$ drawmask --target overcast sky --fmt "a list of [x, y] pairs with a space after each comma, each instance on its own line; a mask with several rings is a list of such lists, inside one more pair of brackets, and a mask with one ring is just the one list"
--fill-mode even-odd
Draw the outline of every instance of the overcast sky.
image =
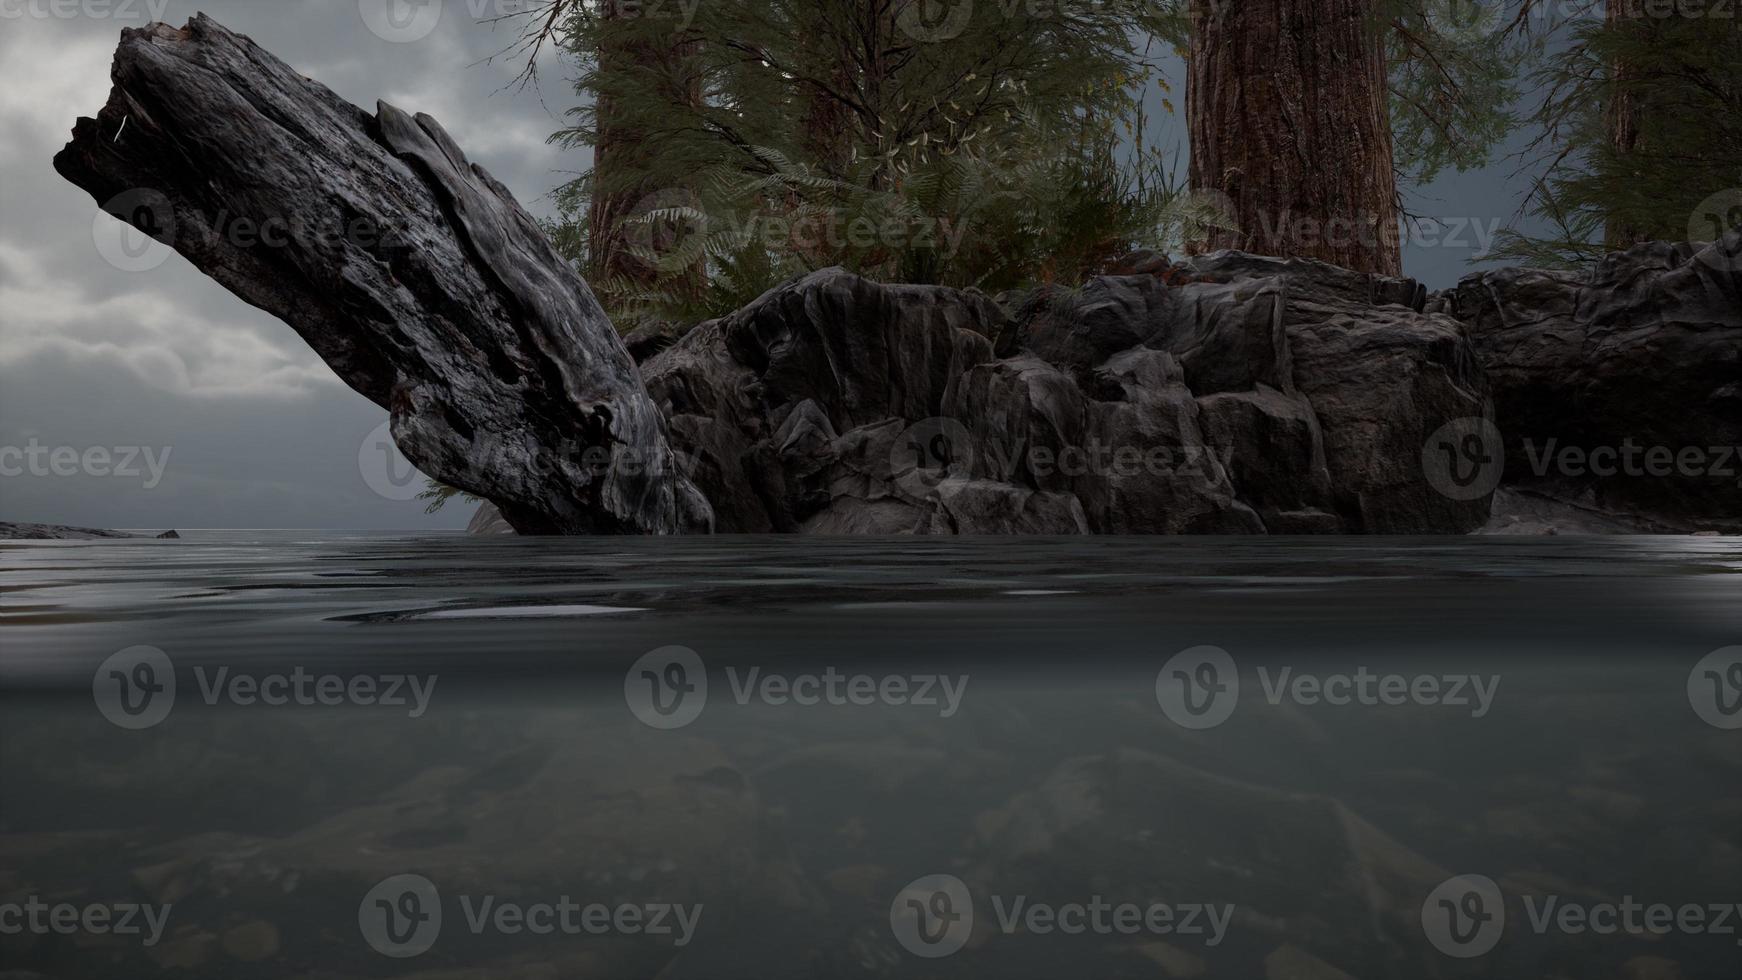
[[[433, 0], [402, 30], [416, 40], [392, 40], [398, 28], [379, 19], [382, 0], [0, 0], [0, 357], [0, 455], [0, 519], [128, 528], [245, 527], [448, 529], [463, 526], [472, 507], [460, 504], [428, 517], [365, 461], [387, 415], [342, 384], [287, 325], [242, 303], [173, 253], [149, 271], [124, 271], [105, 259], [98, 244], [118, 226], [50, 166], [77, 116], [95, 114], [109, 92], [108, 65], [121, 28], [159, 19], [179, 25], [201, 10], [361, 106], [379, 99], [438, 118], [472, 158], [493, 172], [536, 216], [550, 213], [549, 191], [589, 163], [586, 152], [561, 151], [545, 143], [571, 99], [565, 66], [547, 54], [540, 90], [511, 89], [518, 62], [482, 63], [513, 40], [512, 27], [485, 23], [506, 0]], [[1520, 191], [1505, 162], [1485, 172], [1451, 176], [1411, 195], [1412, 211], [1491, 226], [1513, 216]], [[1439, 289], [1468, 271], [1481, 243], [1466, 226], [1455, 241], [1449, 227], [1406, 251], [1406, 272]], [[1177, 121], [1163, 118], [1161, 139], [1178, 140]], [[65, 466], [67, 451], [80, 454], [79, 466]]]

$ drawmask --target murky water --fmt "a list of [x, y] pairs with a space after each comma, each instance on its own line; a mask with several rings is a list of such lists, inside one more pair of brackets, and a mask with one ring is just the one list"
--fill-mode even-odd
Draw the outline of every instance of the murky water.
[[0, 544], [0, 976], [69, 978], [626, 977], [1521, 977], [1644, 980], [1742, 976], [1742, 594], [1742, 543], [1727, 539], [1135, 540], [486, 539], [196, 531], [183, 540]]

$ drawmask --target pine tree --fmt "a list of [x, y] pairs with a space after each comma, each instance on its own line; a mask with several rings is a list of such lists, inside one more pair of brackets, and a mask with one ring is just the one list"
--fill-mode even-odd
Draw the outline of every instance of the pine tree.
[[1603, 6], [1581, 6], [1533, 76], [1545, 95], [1532, 120], [1539, 128], [1532, 150], [1543, 170], [1529, 202], [1529, 212], [1550, 226], [1546, 234], [1503, 233], [1498, 255], [1546, 266], [1576, 266], [1645, 240], [1710, 240], [1742, 222], [1742, 26], [1729, 0], [1610, 0]]
[[[558, 140], [574, 146], [606, 147], [598, 165], [562, 190], [558, 242], [597, 270], [597, 256], [618, 248], [656, 270], [649, 278], [596, 273], [595, 287], [619, 318], [693, 318], [740, 304], [787, 275], [835, 263], [882, 278], [998, 288], [1052, 277], [1075, 280], [1112, 255], [1158, 236], [1173, 189], [1154, 153], [1118, 154], [1130, 140], [1133, 106], [1155, 76], [1141, 39], [1177, 28], [1177, 15], [1146, 0], [1105, 0], [1090, 4], [999, 2], [935, 4], [925, 0], [714, 0], [694, 6], [642, 7], [640, 17], [600, 17], [591, 6], [570, 5], [560, 39], [577, 59], [579, 104]], [[646, 149], [620, 168], [623, 132]], [[606, 200], [617, 220], [582, 220]], [[705, 264], [706, 280], [678, 274]]]

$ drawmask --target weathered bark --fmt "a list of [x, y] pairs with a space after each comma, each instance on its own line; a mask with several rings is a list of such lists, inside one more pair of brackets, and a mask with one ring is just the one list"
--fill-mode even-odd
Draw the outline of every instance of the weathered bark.
[[287, 321], [352, 388], [391, 412], [393, 437], [411, 462], [436, 479], [492, 500], [522, 533], [657, 533], [678, 531], [686, 484], [675, 474], [661, 419], [620, 339], [583, 280], [564, 262], [506, 188], [466, 157], [435, 120], [379, 103], [373, 116], [296, 72], [249, 40], [200, 15], [179, 30], [162, 23], [124, 31], [112, 67], [113, 90], [97, 118], [79, 118], [71, 141], [55, 158], [56, 169], [113, 213], [169, 245], [240, 298]]
[[1376, 30], [1372, 0], [1272, 0], [1245, 3], [1193, 0], [1188, 96], [1192, 187], [1227, 195], [1238, 230], [1215, 232], [1204, 245], [1280, 256], [1316, 258], [1359, 271], [1395, 275], [1401, 272], [1397, 203], [1382, 40]]
[[[1641, 150], [1641, 109], [1637, 95], [1631, 88], [1637, 75], [1637, 69], [1624, 61], [1619, 61], [1611, 67], [1613, 86], [1609, 103], [1604, 108], [1608, 139], [1617, 156], [1624, 160]], [[1642, 17], [1639, 0], [1607, 0], [1605, 12], [1607, 27], [1612, 30], [1619, 28], [1642, 30], [1650, 30], [1650, 20]], [[1651, 239], [1648, 231], [1618, 217], [1612, 216], [1605, 222], [1605, 246], [1612, 251], [1622, 251]]]

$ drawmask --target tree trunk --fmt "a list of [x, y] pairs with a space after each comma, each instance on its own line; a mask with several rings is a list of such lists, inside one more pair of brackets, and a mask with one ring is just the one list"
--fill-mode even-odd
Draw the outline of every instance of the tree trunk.
[[1236, 249], [1269, 255], [1316, 258], [1365, 273], [1401, 274], [1397, 201], [1384, 53], [1371, 0], [1193, 0], [1188, 101], [1192, 188], [1223, 194], [1237, 230], [1217, 230], [1199, 247]]
[[[1614, 88], [1609, 102], [1604, 108], [1609, 143], [1619, 159], [1625, 161], [1641, 149], [1641, 107], [1636, 93], [1626, 87], [1636, 79], [1636, 68], [1622, 60], [1611, 67]], [[1653, 238], [1649, 231], [1622, 217], [1611, 215], [1605, 223], [1605, 246], [1611, 251], [1620, 251]], [[1607, 0], [1605, 13], [1607, 29], [1650, 30], [1650, 19], [1641, 17], [1640, 0]]]
[[[606, 190], [619, 184], [619, 174], [634, 167], [631, 155], [639, 142], [622, 123], [611, 96], [602, 94], [596, 100], [597, 137], [593, 149], [593, 192], [589, 201], [588, 224], [588, 273], [600, 279], [623, 278], [644, 284], [651, 279], [650, 269], [630, 257], [620, 223], [631, 214], [645, 191], [641, 188]], [[596, 54], [601, 75], [622, 70], [635, 56], [635, 52], [602, 44]], [[620, 4], [615, 0], [605, 0], [600, 5], [599, 17], [606, 22], [618, 18]]]
[[107, 210], [167, 244], [244, 301], [284, 319], [353, 388], [391, 413], [393, 438], [412, 463], [435, 479], [491, 500], [521, 533], [662, 533], [697, 524], [678, 510], [696, 498], [674, 463], [659, 414], [623, 344], [589, 289], [500, 182], [472, 163], [435, 120], [379, 103], [374, 115], [344, 101], [252, 43], [200, 14], [180, 30], [161, 23], [124, 31], [112, 65], [113, 90], [96, 119], [81, 118], [53, 165]]
[[[623, 279], [646, 287], [661, 277], [662, 270], [631, 253], [631, 237], [660, 254], [680, 236], [658, 228], [642, 228], [637, 236], [629, 236], [624, 222], [654, 210], [695, 202], [682, 188], [651, 187], [634, 179], [636, 172], [645, 172], [644, 156], [657, 150], [647, 144], [644, 133], [617, 111], [611, 96], [600, 93], [595, 104], [597, 137], [593, 150], [593, 191], [588, 210], [588, 273], [600, 279]], [[694, 42], [678, 42], [661, 48], [643, 43], [616, 44], [602, 43], [596, 54], [601, 74], [626, 71], [638, 65], [656, 66], [673, 77], [666, 95], [676, 103], [699, 104], [702, 96], [700, 82], [683, 77], [685, 59], [694, 53]], [[605, 21], [646, 15], [634, 0], [602, 0], [599, 15]], [[706, 281], [705, 262], [699, 260], [687, 272], [685, 288], [698, 293]], [[608, 39], [612, 34], [607, 26], [601, 33]]]

